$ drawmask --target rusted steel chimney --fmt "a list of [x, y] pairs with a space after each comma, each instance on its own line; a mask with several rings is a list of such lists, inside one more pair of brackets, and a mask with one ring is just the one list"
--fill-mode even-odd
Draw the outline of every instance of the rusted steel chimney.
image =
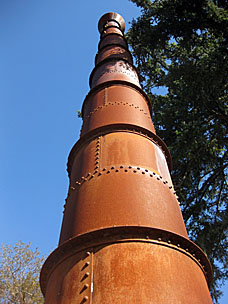
[[90, 91], [84, 101], [82, 109], [83, 121], [81, 136], [70, 152], [68, 163], [68, 169], [70, 181], [69, 192], [66, 201], [59, 246], [46, 260], [41, 273], [41, 287], [47, 304], [90, 303], [94, 304], [109, 303], [141, 303], [145, 304], [184, 303], [212, 303], [208, 288], [212, 278], [211, 266], [202, 250], [189, 240], [170, 176], [171, 160], [170, 154], [164, 142], [156, 135], [151, 117], [151, 107], [149, 99], [140, 86], [137, 72], [132, 63], [132, 58], [123, 34], [125, 27], [125, 23], [122, 17], [116, 13], [107, 13], [100, 20], [98, 26], [101, 36], [95, 62], [95, 67], [90, 76]]

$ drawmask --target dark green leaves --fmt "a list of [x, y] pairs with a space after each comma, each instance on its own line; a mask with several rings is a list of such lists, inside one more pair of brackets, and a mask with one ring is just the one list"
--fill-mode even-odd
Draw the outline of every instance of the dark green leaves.
[[[198, 0], [187, 1], [181, 0], [133, 1], [142, 8], [142, 14], [137, 20], [133, 20], [131, 28], [127, 35], [139, 72], [142, 77], [142, 84], [152, 101], [154, 113], [153, 121], [159, 136], [163, 138], [170, 150], [173, 158], [173, 168], [172, 177], [181, 205], [186, 225], [190, 236], [207, 254], [214, 268], [214, 284], [212, 288], [212, 294], [216, 303], [220, 294], [219, 288], [224, 279], [228, 279], [228, 153], [228, 41], [228, 14], [226, 1]], [[155, 94], [154, 89], [163, 86], [163, 94]]]

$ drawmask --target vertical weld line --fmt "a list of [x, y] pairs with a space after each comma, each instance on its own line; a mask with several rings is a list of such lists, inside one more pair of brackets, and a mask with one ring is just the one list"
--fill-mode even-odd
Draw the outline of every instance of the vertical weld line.
[[93, 251], [91, 251], [90, 258], [91, 272], [90, 281], [91, 279], [90, 284], [90, 304], [92, 304], [92, 297], [94, 286], [93, 287], [94, 281], [94, 272], [93, 257]]

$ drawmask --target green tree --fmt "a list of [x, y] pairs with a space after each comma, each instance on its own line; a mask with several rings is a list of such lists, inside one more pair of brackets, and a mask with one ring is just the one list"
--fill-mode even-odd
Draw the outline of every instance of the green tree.
[[[132, 21], [131, 28], [127, 34], [127, 38], [132, 50], [138, 70], [142, 77], [142, 83], [152, 102], [154, 113], [153, 119], [158, 135], [167, 143], [173, 158], [173, 166], [172, 177], [180, 202], [185, 222], [191, 239], [197, 243], [206, 253], [213, 266], [214, 274], [214, 281], [211, 291], [216, 304], [221, 294], [220, 287], [228, 277], [228, 154], [227, 150], [228, 140], [228, 44], [228, 1], [198, 0], [130, 0], [141, 8], [141, 14], [137, 19]], [[165, 93], [161, 94], [156, 89], [162, 87]]]
[[39, 283], [39, 276], [41, 267], [44, 261], [44, 257], [41, 257], [37, 248], [34, 252], [30, 247], [31, 244], [27, 244], [20, 241], [14, 246], [8, 245], [2, 245], [0, 253], [0, 303], [4, 304], [8, 303], [21, 304], [40, 304], [44, 302], [44, 300], [40, 290]]

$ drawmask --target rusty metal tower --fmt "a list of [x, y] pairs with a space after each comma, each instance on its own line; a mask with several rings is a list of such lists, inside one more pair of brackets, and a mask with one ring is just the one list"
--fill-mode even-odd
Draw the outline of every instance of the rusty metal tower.
[[163, 304], [167, 303], [204, 304], [212, 303], [208, 288], [212, 278], [211, 266], [202, 250], [189, 240], [170, 176], [171, 160], [170, 154], [164, 142], [157, 136], [152, 122], [150, 101], [140, 86], [138, 75], [132, 61], [124, 35], [125, 23], [122, 17], [116, 13], [107, 13], [100, 20], [98, 26], [101, 37], [95, 61], [95, 66], [90, 76], [90, 91], [84, 101], [82, 109], [83, 123], [80, 138], [71, 150], [68, 161], [68, 170], [70, 182], [68, 195], [66, 201], [59, 246], [46, 260], [41, 273], [41, 288], [44, 295], [46, 304], [88, 303], [92, 304], [111, 303], [150, 303]]

